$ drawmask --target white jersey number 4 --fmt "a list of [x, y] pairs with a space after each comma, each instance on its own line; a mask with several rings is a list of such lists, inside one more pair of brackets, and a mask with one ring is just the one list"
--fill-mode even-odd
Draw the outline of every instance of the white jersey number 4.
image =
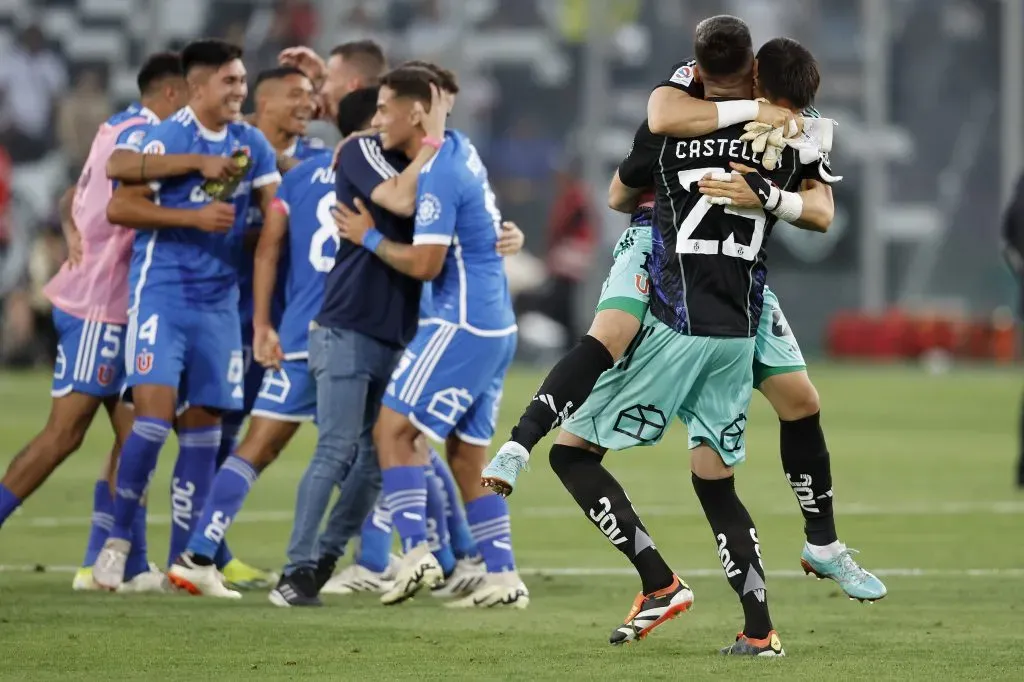
[[[723, 241], [700, 239], [692, 239], [691, 236], [713, 206], [707, 196], [702, 196], [680, 224], [676, 252], [680, 254], [703, 255], [721, 255], [753, 261], [760, 250], [763, 240], [766, 221], [766, 215], [762, 208], [750, 209], [725, 206], [725, 213], [748, 219], [754, 223], [750, 245], [739, 244], [732, 233]], [[697, 191], [696, 183], [708, 173], [724, 173], [729, 172], [722, 168], [702, 168], [678, 172], [678, 180], [685, 191]]]

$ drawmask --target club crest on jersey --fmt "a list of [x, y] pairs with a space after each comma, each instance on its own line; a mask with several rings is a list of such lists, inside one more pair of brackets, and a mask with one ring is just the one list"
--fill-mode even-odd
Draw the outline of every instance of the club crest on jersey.
[[425, 226], [433, 223], [440, 217], [442, 209], [440, 200], [434, 194], [428, 193], [424, 193], [421, 197], [418, 204], [415, 221], [417, 225]]
[[153, 355], [149, 350], [144, 350], [136, 355], [136, 369], [138, 373], [143, 375], [147, 374], [151, 371], [153, 362]]
[[155, 155], [163, 155], [167, 152], [164, 143], [159, 140], [152, 140], [143, 148], [143, 153]]
[[676, 70], [670, 79], [671, 82], [680, 84], [684, 86], [688, 86], [693, 82], [694, 74], [693, 67], [685, 64]]
[[146, 130], [136, 130], [129, 134], [124, 143], [134, 148], [138, 148], [144, 140], [146, 136]]
[[645, 296], [649, 295], [649, 291], [650, 289], [648, 277], [640, 272], [635, 275], [635, 285], [636, 289], [641, 295]]
[[97, 381], [100, 385], [105, 387], [110, 385], [114, 377], [114, 370], [110, 365], [104, 364], [105, 365], [100, 365], [97, 371]]

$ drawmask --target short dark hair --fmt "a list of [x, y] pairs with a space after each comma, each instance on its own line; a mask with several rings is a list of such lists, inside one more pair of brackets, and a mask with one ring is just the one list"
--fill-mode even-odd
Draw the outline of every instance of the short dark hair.
[[438, 76], [432, 71], [421, 67], [402, 66], [388, 72], [381, 77], [380, 84], [393, 90], [396, 96], [416, 99], [428, 105], [431, 101], [431, 84], [441, 87]]
[[150, 55], [145, 61], [137, 75], [137, 84], [140, 94], [144, 95], [148, 93], [155, 84], [169, 77], [180, 77], [184, 75], [181, 56], [175, 52], [160, 52]]
[[346, 62], [350, 63], [359, 71], [360, 75], [367, 84], [376, 84], [386, 68], [386, 61], [382, 47], [376, 42], [368, 39], [347, 42], [334, 47], [330, 52], [330, 56], [339, 56]]
[[261, 84], [268, 81], [283, 79], [293, 75], [298, 75], [308, 79], [308, 76], [299, 68], [292, 66], [280, 66], [262, 71], [258, 74], [253, 88], [258, 89]]
[[705, 19], [698, 24], [695, 33], [694, 51], [698, 66], [701, 72], [713, 77], [722, 77], [738, 75], [751, 65], [753, 58], [752, 41], [749, 28], [745, 22], [737, 17], [726, 15], [719, 15]]
[[211, 67], [218, 68], [236, 59], [241, 59], [243, 55], [243, 49], [237, 46], [222, 40], [209, 38], [198, 40], [188, 43], [182, 51], [182, 65], [183, 71], [186, 76], [196, 67]]
[[457, 81], [455, 74], [451, 71], [434, 63], [421, 60], [411, 60], [403, 63], [400, 67], [405, 67], [420, 68], [429, 71], [435, 75], [437, 79], [439, 87], [443, 90], [452, 94], [458, 94], [460, 90]]
[[375, 113], [379, 90], [379, 85], [355, 90], [342, 97], [338, 104], [336, 122], [339, 130], [344, 137], [353, 133], [367, 128]]
[[758, 80], [763, 91], [771, 99], [786, 99], [795, 109], [803, 109], [812, 105], [820, 84], [820, 74], [817, 62], [809, 50], [795, 40], [779, 37], [766, 42], [757, 52], [758, 68]]

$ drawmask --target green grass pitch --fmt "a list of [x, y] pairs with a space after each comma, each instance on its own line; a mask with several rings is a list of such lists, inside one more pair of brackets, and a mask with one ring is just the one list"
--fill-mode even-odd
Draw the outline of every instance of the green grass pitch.
[[[748, 427], [748, 462], [738, 471], [739, 490], [758, 525], [773, 615], [789, 657], [780, 661], [730, 660], [716, 655], [741, 626], [740, 608], [724, 579], [711, 535], [690, 486], [683, 427], [676, 425], [661, 446], [612, 455], [608, 459], [669, 561], [696, 591], [695, 610], [661, 628], [641, 644], [613, 650], [606, 638], [624, 615], [639, 586], [628, 564], [586, 520], [551, 474], [543, 444], [511, 501], [515, 549], [533, 600], [527, 611], [451, 612], [429, 597], [386, 610], [373, 597], [329, 598], [323, 610], [275, 609], [262, 593], [248, 593], [236, 604], [179, 596], [140, 597], [71, 593], [69, 568], [81, 560], [93, 485], [111, 436], [99, 417], [85, 445], [0, 532], [0, 679], [194, 679], [477, 680], [746, 678], [771, 679], [1024, 679], [1024, 500], [1011, 485], [1020, 384], [1017, 370], [966, 369], [935, 377], [909, 369], [821, 366], [811, 368], [823, 402], [823, 419], [832, 454], [838, 529], [866, 567], [879, 572], [889, 587], [889, 597], [871, 607], [846, 600], [834, 585], [800, 575], [801, 517], [779, 466], [777, 423], [766, 401], [755, 395]], [[228, 537], [236, 554], [251, 563], [277, 569], [282, 565], [295, 490], [314, 443], [314, 429], [308, 426], [257, 486]], [[48, 407], [48, 376], [0, 374], [0, 466], [43, 425]], [[169, 510], [166, 492], [175, 446], [166, 446], [151, 496], [151, 559], [165, 560]], [[539, 381], [539, 374], [516, 371], [508, 378], [500, 432], [502, 436]]]

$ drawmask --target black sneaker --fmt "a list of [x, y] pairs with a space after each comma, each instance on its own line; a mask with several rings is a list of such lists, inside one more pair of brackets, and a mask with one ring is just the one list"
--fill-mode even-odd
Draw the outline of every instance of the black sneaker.
[[784, 657], [785, 653], [778, 635], [773, 629], [765, 639], [752, 639], [742, 633], [738, 634], [735, 643], [721, 649], [720, 653], [724, 655], [731, 655], [765, 657]]
[[315, 571], [311, 569], [301, 569], [289, 575], [282, 576], [275, 589], [270, 592], [268, 596], [271, 603], [280, 607], [294, 607], [323, 606], [322, 602], [318, 596]]
[[316, 589], [318, 594], [333, 574], [339, 557], [332, 555], [322, 555], [319, 559], [314, 572]]
[[686, 583], [674, 576], [673, 582], [667, 587], [647, 595], [638, 594], [623, 624], [612, 632], [609, 640], [612, 645], [619, 645], [642, 639], [648, 635], [653, 629], [687, 611], [693, 604], [694, 595]]

